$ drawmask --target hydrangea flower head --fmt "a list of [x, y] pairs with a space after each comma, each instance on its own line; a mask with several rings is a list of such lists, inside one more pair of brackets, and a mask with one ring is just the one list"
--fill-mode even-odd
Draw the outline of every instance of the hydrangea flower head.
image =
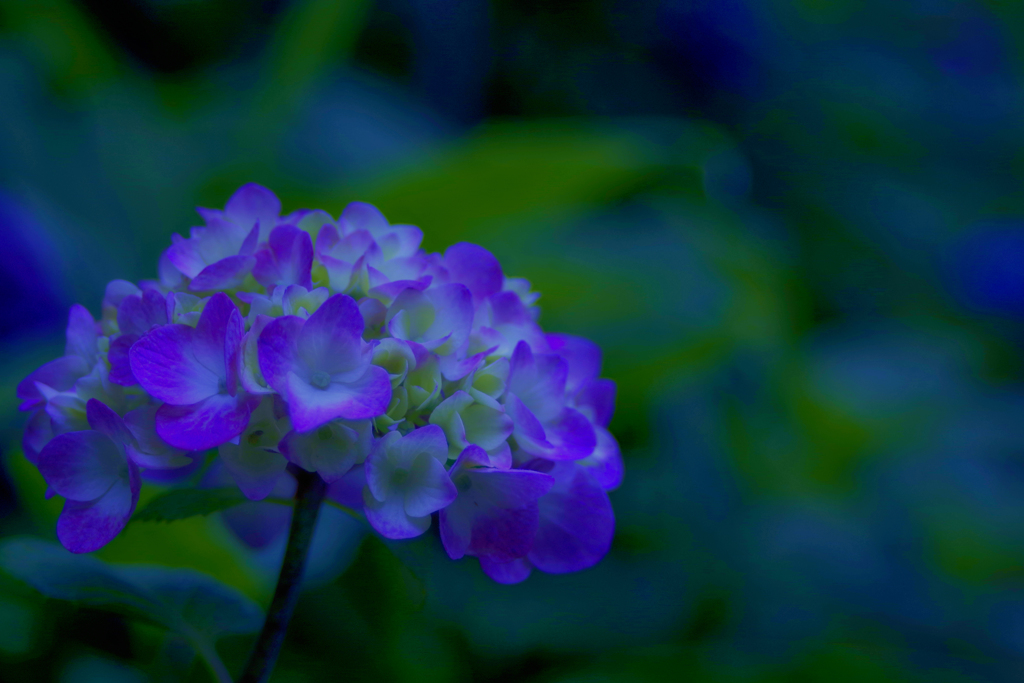
[[[591, 567], [608, 552], [615, 523], [607, 492], [620, 484], [623, 470], [619, 447], [607, 428], [615, 403], [615, 383], [600, 378], [601, 350], [592, 342], [565, 334], [544, 334], [538, 323], [537, 297], [524, 279], [506, 278], [495, 255], [476, 245], [460, 242], [439, 255], [420, 250], [422, 231], [411, 225], [391, 225], [376, 208], [356, 201], [336, 219], [321, 210], [303, 210], [281, 216], [281, 202], [268, 189], [250, 183], [236, 192], [223, 210], [199, 209], [205, 224], [176, 239], [160, 259], [159, 279], [136, 284], [114, 279], [106, 289], [100, 321], [77, 304], [70, 310], [65, 355], [32, 372], [17, 388], [22, 410], [32, 413], [24, 437], [25, 455], [38, 467], [52, 493], [66, 498], [57, 535], [71, 552], [92, 552], [112, 540], [126, 524], [137, 504], [142, 476], [169, 482], [208, 452], [218, 477], [231, 479], [252, 502], [294, 487], [293, 468], [317, 473], [338, 503], [361, 508], [370, 526], [387, 539], [419, 537], [436, 522], [444, 549], [452, 559], [475, 555], [488, 576], [504, 584], [524, 580], [534, 568], [556, 574]], [[258, 530], [259, 517], [246, 510], [245, 535], [265, 544], [272, 534]]]

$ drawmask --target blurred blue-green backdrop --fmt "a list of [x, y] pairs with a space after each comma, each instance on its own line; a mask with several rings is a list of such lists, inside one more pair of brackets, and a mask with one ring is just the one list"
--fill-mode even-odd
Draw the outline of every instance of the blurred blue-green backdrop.
[[[613, 550], [601, 565], [575, 576], [535, 575], [519, 586], [493, 585], [471, 561], [449, 562], [434, 535], [404, 544], [365, 539], [360, 524], [327, 511], [309, 589], [301, 602], [274, 681], [677, 681], [739, 683], [798, 681], [1017, 681], [1024, 671], [1024, 5], [994, 0], [344, 0], [1, 0], [0, 10], [0, 437], [0, 534], [52, 537], [60, 500], [45, 500], [43, 480], [21, 455], [14, 386], [29, 370], [60, 353], [68, 305], [78, 300], [97, 314], [106, 280], [154, 278], [157, 258], [174, 232], [187, 234], [197, 205], [218, 207], [245, 181], [273, 187], [289, 210], [311, 206], [337, 213], [354, 198], [376, 203], [392, 221], [421, 225], [429, 251], [463, 239], [481, 244], [541, 292], [545, 329], [589, 336], [605, 348], [605, 375], [617, 380], [620, 397], [612, 426], [627, 459], [626, 483], [612, 495], [618, 522]], [[173, 668], [157, 629], [130, 618], [45, 598], [0, 573], [0, 681], [207, 681], [201, 666]], [[108, 561], [198, 568], [266, 603], [283, 540], [254, 553], [238, 542], [216, 515], [170, 524], [136, 522], [98, 555]], [[240, 666], [252, 637], [235, 635], [220, 642], [228, 666]]]

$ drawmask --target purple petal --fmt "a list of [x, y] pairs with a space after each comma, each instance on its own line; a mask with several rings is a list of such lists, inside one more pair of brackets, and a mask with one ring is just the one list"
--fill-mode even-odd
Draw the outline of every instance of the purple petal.
[[360, 465], [354, 467], [343, 477], [329, 484], [327, 491], [327, 496], [336, 502], [349, 508], [358, 509], [362, 508], [363, 504], [362, 492], [367, 483], [364, 466]]
[[352, 298], [343, 294], [336, 294], [328, 299], [305, 323], [296, 340], [297, 355], [310, 370], [325, 372], [330, 375], [360, 371], [370, 360], [363, 352], [363, 343], [361, 337], [364, 327], [363, 319], [358, 306]]
[[609, 379], [593, 379], [583, 384], [575, 398], [576, 407], [594, 421], [597, 426], [606, 427], [610, 421], [614, 412], [616, 391], [616, 385], [614, 381]]
[[494, 295], [489, 299], [493, 315], [493, 327], [506, 342], [499, 351], [502, 355], [512, 352], [517, 343], [525, 342], [534, 350], [540, 354], [549, 350], [548, 343], [543, 332], [537, 324], [527, 307], [523, 303], [518, 294], [511, 291], [504, 291]]
[[242, 335], [243, 325], [238, 309], [226, 294], [219, 292], [209, 299], [204, 308], [197, 324], [193, 340], [194, 354], [198, 362], [211, 371], [220, 379], [227, 379], [227, 358], [229, 348], [233, 348], [236, 353]]
[[312, 288], [311, 271], [313, 256], [313, 246], [309, 234], [291, 225], [283, 225], [275, 228], [270, 235], [268, 247], [257, 254], [257, 262], [253, 270], [256, 280], [267, 287], [298, 284], [308, 289]]
[[[368, 293], [371, 297], [381, 297], [388, 300], [392, 300], [398, 296], [401, 292], [407, 289], [411, 289], [419, 291], [426, 289], [429, 283], [407, 280], [392, 281], [384, 282], [371, 288]], [[370, 270], [371, 279], [380, 271]]]
[[108, 377], [110, 381], [121, 386], [134, 386], [138, 383], [131, 369], [129, 350], [140, 337], [136, 335], [122, 335], [111, 341], [108, 353], [108, 360], [111, 366]]
[[45, 410], [36, 410], [29, 419], [23, 435], [22, 445], [25, 457], [33, 464], [37, 464], [40, 451], [55, 437], [51, 419]]
[[85, 502], [67, 500], [57, 522], [57, 536], [62, 545], [72, 553], [83, 553], [95, 551], [107, 544], [124, 528], [138, 501], [139, 479], [137, 471], [132, 464], [130, 479], [120, 479], [96, 500]]
[[504, 278], [499, 262], [489, 251], [477, 245], [461, 242], [451, 246], [445, 253], [443, 262], [451, 277], [451, 281], [466, 285], [472, 294], [474, 301], [480, 301], [502, 290]]
[[557, 354], [566, 360], [568, 367], [567, 389], [569, 393], [575, 393], [584, 383], [597, 377], [601, 371], [602, 354], [599, 346], [593, 342], [584, 338], [566, 334], [547, 334], [547, 340], [551, 349]]
[[436, 425], [430, 424], [415, 430], [399, 439], [392, 447], [399, 455], [399, 460], [404, 463], [412, 463], [416, 456], [422, 453], [428, 454], [434, 459], [442, 463], [448, 460], [448, 446], [443, 429]]
[[[308, 471], [315, 471], [329, 484], [341, 478], [356, 464], [365, 460], [372, 445], [372, 425], [368, 422], [350, 422], [333, 421], [326, 424], [323, 428], [303, 433], [291, 431], [280, 441], [279, 449], [290, 461]], [[326, 427], [326, 433], [320, 433]]]
[[232, 396], [237, 393], [241, 360], [242, 340], [244, 333], [244, 324], [240, 312], [235, 308], [230, 316], [224, 341], [225, 385], [226, 392]]
[[244, 240], [239, 250], [239, 255], [254, 255], [258, 246], [260, 233], [260, 225], [258, 221], [252, 228]]
[[218, 451], [225, 469], [231, 474], [240, 489], [247, 498], [254, 501], [262, 500], [271, 494], [287, 465], [287, 460], [279, 453], [260, 448], [241, 446], [231, 443], [222, 443]]
[[511, 359], [508, 383], [508, 391], [515, 394], [543, 424], [559, 416], [565, 401], [565, 390], [568, 366], [564, 359], [552, 354], [533, 354], [528, 344], [521, 341], [517, 345]]
[[547, 440], [544, 428], [530, 410], [513, 394], [509, 393], [505, 399], [505, 407], [507, 415], [513, 420], [514, 426], [513, 434], [521, 448], [532, 454], [540, 455], [548, 452], [554, 447]]
[[458, 498], [440, 512], [440, 528], [442, 541], [450, 557], [455, 560], [466, 554], [487, 555], [498, 561], [508, 561], [525, 555], [531, 546], [537, 522], [537, 499], [550, 489], [554, 481], [551, 477], [539, 472], [523, 470], [500, 470], [479, 466], [488, 462], [488, 455], [477, 446], [469, 446], [457, 459], [451, 470], [451, 478], [459, 492]]
[[386, 369], [371, 365], [361, 378], [353, 382], [332, 383], [325, 389], [316, 388], [292, 372], [288, 375], [286, 381], [286, 395], [294, 429], [301, 432], [309, 431], [332, 419], [340, 417], [353, 420], [371, 418], [383, 414], [386, 410], [391, 397], [391, 385]]
[[518, 558], [509, 562], [497, 562], [485, 555], [479, 558], [481, 568], [488, 577], [501, 584], [514, 584], [522, 582], [528, 578], [532, 570], [532, 566], [526, 558]]
[[[171, 236], [172, 245], [166, 252], [167, 258], [173, 267], [185, 276], [190, 278], [198, 275], [207, 265], [199, 248], [199, 240], [194, 237], [190, 239], [186, 239], [177, 234]], [[193, 234], [197, 233], [197, 229], [193, 229]]]
[[226, 204], [224, 213], [236, 222], [244, 226], [247, 231], [257, 222], [268, 229], [275, 224], [282, 208], [280, 201], [272, 191], [255, 183], [248, 183], [235, 192]]
[[480, 367], [484, 362], [486, 357], [496, 350], [497, 346], [489, 349], [466, 358], [459, 358], [454, 355], [445, 356], [440, 359], [439, 364], [441, 372], [445, 379], [454, 382], [463, 378]]
[[472, 482], [473, 498], [479, 502], [506, 509], [511, 509], [531, 504], [550, 490], [555, 481], [545, 473], [529, 470], [503, 470], [491, 468], [469, 470], [468, 475]]
[[221, 512], [223, 521], [234, 534], [247, 546], [254, 549], [261, 549], [267, 546], [287, 532], [292, 512], [290, 507], [268, 502], [246, 502]]
[[473, 510], [461, 504], [458, 497], [453, 503], [439, 512], [439, 529], [443, 546], [451, 559], [456, 560], [465, 556], [472, 540], [472, 532], [474, 519]]
[[565, 408], [559, 419], [545, 425], [545, 432], [548, 441], [554, 449], [546, 454], [536, 453], [551, 460], [577, 460], [589, 456], [594, 450], [597, 442], [594, 427], [587, 418], [577, 411], [569, 408]]
[[473, 315], [472, 295], [464, 285], [453, 283], [426, 290], [425, 295], [434, 307], [435, 311], [435, 317], [434, 322], [427, 334], [428, 338], [435, 339], [450, 335], [454, 349], [464, 351], [472, 327]]
[[126, 465], [125, 456], [117, 444], [104, 434], [91, 430], [63, 434], [53, 439], [40, 452], [37, 464], [42, 475], [49, 487], [69, 500], [90, 501], [100, 497], [121, 477]]
[[370, 525], [383, 536], [390, 539], [402, 539], [411, 538], [421, 535], [429, 528], [431, 520], [430, 516], [412, 517], [406, 513], [402, 498], [394, 495], [383, 502], [377, 500], [366, 487], [363, 496], [363, 510]]
[[249, 330], [243, 337], [241, 344], [239, 363], [240, 367], [240, 381], [244, 389], [251, 394], [261, 394], [272, 393], [273, 390], [269, 388], [259, 365], [258, 341], [263, 330], [273, 319], [265, 315], [257, 315]]
[[624, 467], [619, 446], [613, 436], [604, 427], [596, 426], [595, 430], [597, 438], [597, 444], [592, 454], [583, 459], [576, 461], [579, 465], [585, 467], [597, 484], [606, 490], [613, 490], [621, 484], [624, 472]]
[[410, 225], [394, 225], [381, 232], [376, 237], [385, 258], [391, 260], [409, 257], [415, 255], [422, 241], [423, 233], [418, 227]]
[[141, 336], [145, 334], [153, 327], [163, 325], [169, 322], [167, 315], [167, 305], [165, 297], [155, 290], [147, 290], [140, 296], [128, 296], [122, 302], [117, 313], [118, 326], [122, 334]]
[[179, 288], [183, 281], [183, 274], [174, 265], [171, 261], [169, 255], [170, 248], [161, 255], [158, 261], [158, 272], [161, 285], [166, 289], [171, 290]]
[[134, 439], [120, 416], [105, 404], [96, 399], [89, 399], [86, 405], [86, 414], [89, 425], [92, 429], [111, 438], [116, 443], [124, 445], [131, 444]]
[[124, 417], [124, 425], [130, 431], [135, 443], [129, 454], [136, 463], [144, 467], [153, 468], [177, 468], [191, 464], [194, 459], [187, 456], [186, 451], [172, 446], [157, 435], [155, 422], [158, 407], [149, 405], [128, 412]]
[[[412, 517], [422, 517], [447, 506], [457, 497], [457, 491], [442, 463], [423, 452], [415, 460], [408, 474], [406, 493], [404, 497], [405, 512]], [[442, 452], [447, 454], [447, 445]]]
[[125, 298], [132, 295], [141, 296], [142, 290], [131, 282], [119, 279], [116, 279], [109, 282], [106, 287], [102, 304], [105, 314], [108, 308], [112, 308], [116, 311]]
[[217, 446], [239, 436], [247, 425], [253, 405], [253, 398], [233, 397], [223, 394], [216, 394], [192, 405], [178, 406], [167, 404], [160, 407], [156, 415], [156, 431], [161, 438], [172, 446], [186, 450], [203, 450]]
[[539, 500], [540, 520], [533, 546], [527, 557], [539, 570], [550, 573], [563, 573], [581, 570], [594, 565], [608, 553], [614, 532], [614, 514], [607, 493], [590, 478], [584, 470], [573, 463], [559, 463], [551, 470], [556, 482], [549, 493]]
[[46, 400], [37, 385], [41, 384], [60, 392], [67, 391], [72, 388], [77, 380], [89, 373], [90, 369], [84, 359], [76, 355], [62, 357], [49, 362], [34, 371], [18, 384], [16, 391], [17, 397], [22, 400], [21, 410], [28, 410], [42, 406]]
[[344, 224], [349, 232], [359, 230], [365, 230], [370, 231], [389, 227], [389, 223], [380, 211], [372, 205], [364, 202], [351, 202], [343, 211], [339, 219], [339, 224]]
[[97, 354], [97, 326], [90, 312], [79, 304], [75, 304], [70, 308], [68, 324], [66, 332], [66, 356], [79, 356], [91, 365]]
[[256, 263], [256, 258], [252, 256], [239, 254], [224, 258], [202, 269], [189, 284], [189, 290], [196, 292], [215, 290], [231, 289], [241, 285]]
[[295, 316], [283, 316], [268, 323], [260, 335], [257, 342], [259, 367], [268, 385], [281, 394], [286, 391], [288, 375], [298, 367], [296, 341], [305, 321]]
[[481, 509], [475, 517], [472, 528], [472, 539], [466, 553], [480, 556], [487, 556], [498, 562], [508, 562], [526, 555], [531, 550], [538, 525], [538, 508], [536, 502], [519, 508], [507, 509], [492, 507]]
[[[200, 363], [195, 354], [196, 346], [194, 342], [196, 330], [186, 325], [176, 324], [156, 328], [132, 346], [129, 355], [132, 372], [142, 387], [156, 399], [175, 405], [192, 405], [219, 392], [221, 378], [212, 370]], [[223, 367], [223, 354], [219, 362]]]

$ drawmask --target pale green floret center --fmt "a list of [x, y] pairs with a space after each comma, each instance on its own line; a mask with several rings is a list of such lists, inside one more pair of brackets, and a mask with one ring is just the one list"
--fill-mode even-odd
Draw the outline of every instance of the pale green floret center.
[[314, 386], [320, 389], [325, 389], [331, 384], [331, 377], [326, 371], [317, 371], [311, 374], [310, 383]]
[[402, 487], [409, 477], [409, 471], [404, 469], [399, 469], [394, 471], [392, 475], [392, 484], [397, 487]]
[[453, 482], [455, 484], [457, 491], [461, 494], [469, 490], [472, 486], [471, 478], [468, 475], [464, 474], [456, 477]]
[[333, 437], [333, 433], [332, 429], [328, 425], [324, 425], [317, 430], [317, 437], [322, 441], [330, 441]]

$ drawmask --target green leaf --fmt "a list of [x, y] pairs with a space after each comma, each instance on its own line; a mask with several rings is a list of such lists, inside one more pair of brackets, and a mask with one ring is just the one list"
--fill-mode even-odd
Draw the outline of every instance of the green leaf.
[[114, 566], [88, 555], [73, 555], [55, 544], [37, 539], [21, 537], [8, 540], [0, 546], [0, 567], [16, 578], [26, 582], [48, 597], [74, 601], [129, 614], [156, 623], [181, 636], [200, 654], [220, 681], [232, 680], [214, 648], [214, 641], [222, 635], [248, 633], [257, 630], [262, 622], [262, 611], [256, 603], [238, 591], [194, 570], [147, 566]]
[[201, 489], [193, 488], [171, 490], [154, 498], [140, 510], [133, 515], [132, 520], [145, 521], [168, 522], [198, 516], [205, 516], [249, 501], [237, 488], [226, 487], [222, 488]]

